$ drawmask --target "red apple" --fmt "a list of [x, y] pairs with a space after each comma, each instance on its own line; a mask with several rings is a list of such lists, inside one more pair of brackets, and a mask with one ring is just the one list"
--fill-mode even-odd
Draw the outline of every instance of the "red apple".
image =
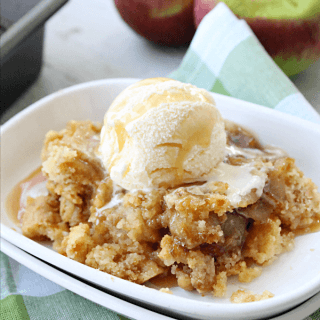
[[269, 1], [253, 0], [194, 0], [194, 17], [196, 26], [198, 26], [203, 17], [220, 2], [226, 3], [229, 7], [238, 17], [246, 20], [264, 47], [274, 60], [287, 75], [294, 75], [304, 70], [320, 58], [320, 0], [270, 0]]
[[191, 41], [195, 31], [195, 28], [193, 20], [193, 0], [115, 0], [115, 4], [123, 20], [134, 30], [139, 34], [149, 40], [160, 45], [175, 46], [183, 45]]

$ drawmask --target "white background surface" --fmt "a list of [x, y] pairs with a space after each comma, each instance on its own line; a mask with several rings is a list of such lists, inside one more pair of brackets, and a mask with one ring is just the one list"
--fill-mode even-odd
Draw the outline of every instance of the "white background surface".
[[[185, 53], [188, 48], [168, 48], [156, 46], [139, 36], [124, 23], [114, 6], [113, 0], [71, 0], [46, 23], [44, 51], [44, 62], [41, 74], [34, 84], [4, 115], [1, 120], [2, 123], [24, 108], [43, 97], [60, 89], [76, 84], [93, 80], [108, 78], [128, 77], [143, 78], [161, 76], [165, 76], [178, 67]], [[293, 82], [316, 110], [320, 113], [320, 60], [307, 70], [292, 78]]]

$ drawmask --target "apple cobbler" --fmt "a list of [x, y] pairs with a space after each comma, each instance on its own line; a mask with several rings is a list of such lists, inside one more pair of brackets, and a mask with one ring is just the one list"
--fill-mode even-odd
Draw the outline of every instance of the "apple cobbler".
[[[186, 290], [196, 290], [202, 294], [210, 292], [217, 297], [225, 297], [228, 277], [237, 275], [240, 282], [250, 282], [261, 275], [263, 266], [269, 265], [283, 252], [293, 249], [295, 236], [319, 230], [320, 210], [320, 195], [315, 184], [298, 169], [293, 159], [280, 149], [262, 145], [252, 133], [234, 123], [224, 120], [225, 146], [222, 161], [215, 164], [214, 172], [192, 180], [179, 181], [175, 184], [170, 183], [144, 188], [125, 188], [112, 179], [99, 150], [102, 125], [88, 121], [70, 121], [64, 129], [58, 132], [50, 131], [46, 135], [42, 152], [42, 171], [46, 178], [47, 194], [35, 198], [29, 197], [21, 219], [22, 231], [25, 236], [37, 240], [50, 238], [55, 250], [69, 258], [115, 276], [140, 284], [156, 277], [175, 276], [180, 287]], [[251, 295], [240, 290], [231, 297], [232, 302], [254, 301], [272, 297], [272, 293], [266, 292], [260, 296]]]
[[255, 194], [246, 197], [237, 208], [233, 206], [227, 196], [228, 184], [218, 181], [183, 185], [176, 188], [128, 191], [116, 185], [105, 172], [96, 154], [99, 144], [100, 125], [88, 121], [82, 122], [71, 121], [63, 131], [47, 133], [42, 154], [42, 169], [48, 179], [47, 184], [48, 194], [34, 199], [29, 196], [22, 220], [22, 233], [32, 239], [50, 238], [58, 252], [70, 258], [118, 277], [141, 284], [158, 275], [171, 273], [176, 276], [178, 285], [185, 290], [196, 290], [201, 293], [213, 291], [214, 296], [225, 296], [228, 275], [238, 275], [239, 282], [249, 282], [260, 275], [263, 267], [273, 262], [280, 253], [293, 248], [295, 235], [312, 231], [318, 226], [320, 217], [320, 197], [316, 187], [295, 165], [294, 160], [284, 155], [276, 149], [263, 148], [254, 136], [237, 126], [227, 126], [227, 146], [238, 151], [226, 155], [224, 162], [236, 166], [252, 165], [268, 175], [261, 197], [257, 199]]

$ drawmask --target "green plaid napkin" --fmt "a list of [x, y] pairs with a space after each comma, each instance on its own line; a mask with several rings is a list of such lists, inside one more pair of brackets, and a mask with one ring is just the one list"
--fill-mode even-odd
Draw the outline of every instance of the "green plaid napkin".
[[[277, 66], [263, 48], [245, 22], [237, 19], [225, 4], [221, 3], [203, 19], [179, 69], [172, 73], [169, 77], [185, 82], [192, 83], [207, 90], [234, 97], [285, 112], [320, 124], [320, 117], [317, 113], [292, 83]], [[126, 318], [79, 296], [48, 280], [18, 263], [0, 252], [1, 264], [1, 289], [0, 320], [22, 320], [44, 320], [93, 319], [122, 320]], [[320, 320], [320, 308], [319, 310], [305, 320]]]
[[289, 79], [275, 63], [265, 50], [244, 20], [239, 20], [224, 3], [220, 2], [215, 8], [204, 17], [185, 56], [179, 69], [169, 75], [171, 78], [196, 85], [207, 90], [247, 101], [288, 113], [316, 123], [320, 123], [320, 116], [308, 102]]

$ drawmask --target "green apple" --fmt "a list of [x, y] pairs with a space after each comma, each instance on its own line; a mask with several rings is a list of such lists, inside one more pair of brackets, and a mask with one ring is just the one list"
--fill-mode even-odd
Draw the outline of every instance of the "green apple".
[[306, 69], [320, 57], [320, 0], [225, 0], [221, 1], [217, 0], [194, 0], [194, 17], [196, 26], [198, 26], [203, 17], [220, 2], [226, 3], [231, 10], [240, 18], [245, 19], [264, 47], [274, 60], [287, 75], [294, 75]]
[[125, 22], [140, 35], [157, 44], [171, 46], [179, 46], [190, 42], [195, 32], [195, 28], [193, 20], [193, 0], [115, 0], [115, 4], [118, 11]]

